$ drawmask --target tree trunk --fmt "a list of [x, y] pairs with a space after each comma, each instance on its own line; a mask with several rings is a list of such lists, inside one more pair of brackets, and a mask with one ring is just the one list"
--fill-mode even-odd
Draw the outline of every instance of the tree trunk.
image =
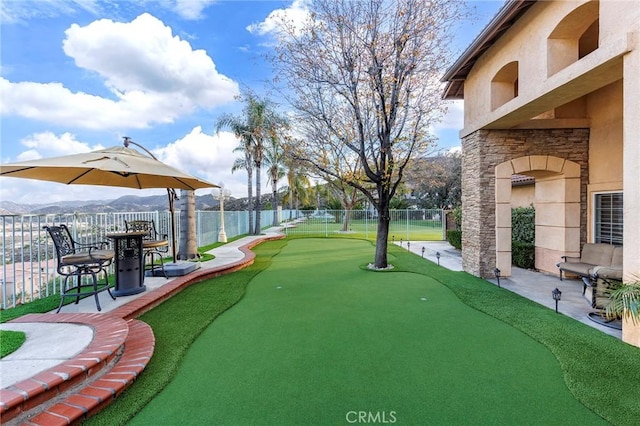
[[[277, 183], [273, 182], [272, 185], [273, 206], [274, 213], [272, 226], [277, 226], [279, 225], [277, 212], [278, 203], [277, 190]], [[272, 180], [274, 180], [273, 177]]]
[[387, 248], [390, 219], [389, 204], [389, 194], [387, 193], [380, 197], [378, 208], [378, 221], [375, 256], [374, 266], [378, 269], [382, 269], [387, 268], [388, 264], [387, 255]]
[[255, 212], [255, 220], [254, 235], [260, 235], [261, 231], [261, 164], [258, 162], [256, 162], [256, 189]]
[[253, 203], [253, 187], [252, 189], [253, 180], [252, 171], [254, 170], [250, 166], [247, 170], [248, 181], [247, 179], [248, 202], [247, 206], [248, 210], [248, 235], [254, 235], [253, 228], [253, 212], [254, 208]]
[[195, 196], [194, 191], [188, 190], [181, 190], [180, 227], [180, 243], [177, 257], [181, 260], [194, 259], [198, 257], [197, 246], [196, 224], [195, 211]]
[[345, 214], [344, 215], [342, 231], [345, 232], [349, 231], [349, 226], [350, 220], [351, 210], [345, 210]]

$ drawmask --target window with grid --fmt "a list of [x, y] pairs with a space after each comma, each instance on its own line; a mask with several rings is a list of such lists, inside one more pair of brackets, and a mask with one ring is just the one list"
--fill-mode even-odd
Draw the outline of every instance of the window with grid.
[[619, 192], [613, 193], [603, 193], [595, 195], [595, 243], [605, 243], [619, 245], [623, 245], [623, 193]]

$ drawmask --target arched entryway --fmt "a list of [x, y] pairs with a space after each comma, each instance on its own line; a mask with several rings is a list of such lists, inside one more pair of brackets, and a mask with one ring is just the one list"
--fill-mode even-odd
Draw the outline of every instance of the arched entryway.
[[516, 158], [502, 163], [495, 167], [496, 248], [496, 267], [500, 269], [503, 276], [511, 276], [511, 177], [515, 174], [529, 175], [536, 178], [535, 188], [536, 230], [535, 244], [536, 268], [542, 271], [557, 273], [556, 265], [562, 255], [579, 256], [580, 250], [580, 165], [572, 161], [548, 155], [533, 155]]

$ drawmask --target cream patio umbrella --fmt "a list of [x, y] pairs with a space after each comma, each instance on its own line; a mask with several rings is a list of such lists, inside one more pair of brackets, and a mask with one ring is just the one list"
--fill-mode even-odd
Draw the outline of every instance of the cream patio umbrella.
[[134, 149], [122, 146], [113, 147], [84, 153], [5, 164], [0, 164], [0, 176], [24, 178], [57, 182], [68, 184], [77, 184], [135, 188], [141, 189], [148, 188], [165, 188], [193, 190], [218, 186], [185, 173], [156, 159], [143, 154]]
[[[174, 189], [194, 190], [204, 188], [219, 187], [218, 185], [196, 178], [158, 160], [145, 148], [125, 137], [124, 146], [116, 146], [91, 152], [12, 163], [0, 164], [0, 176], [32, 179], [71, 184], [123, 187], [143, 189], [156, 188], [167, 188], [171, 218], [171, 227], [173, 256], [176, 261], [175, 245], [174, 202], [176, 198]], [[132, 143], [146, 151], [148, 155], [143, 154], [127, 146]]]

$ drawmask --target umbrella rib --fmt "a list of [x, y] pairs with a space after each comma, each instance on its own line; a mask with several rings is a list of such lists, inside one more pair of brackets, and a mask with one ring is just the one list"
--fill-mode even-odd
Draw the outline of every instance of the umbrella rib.
[[91, 169], [87, 170], [81, 174], [75, 177], [71, 180], [65, 183], [68, 184], [72, 184], [89, 173], [90, 173]]
[[178, 180], [178, 181], [186, 186], [188, 186], [190, 190], [191, 190], [195, 191], [195, 187], [194, 189], [192, 185], [190, 185], [181, 179], [177, 177], [176, 176], [176, 180]]
[[10, 175], [15, 173], [19, 173], [24, 171], [34, 169], [34, 167], [30, 166], [31, 167], [26, 167], [19, 169], [9, 171], [0, 173], [0, 175], [4, 176], [5, 175]]

